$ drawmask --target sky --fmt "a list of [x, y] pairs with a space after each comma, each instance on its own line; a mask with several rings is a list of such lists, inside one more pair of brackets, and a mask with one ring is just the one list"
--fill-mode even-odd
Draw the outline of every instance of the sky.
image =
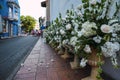
[[43, 17], [47, 16], [46, 15], [46, 8], [45, 7], [41, 7], [41, 2], [46, 0], [19, 0], [20, 10], [21, 15], [27, 16], [28, 15], [34, 17], [37, 21], [38, 19], [38, 18], [42, 16]]

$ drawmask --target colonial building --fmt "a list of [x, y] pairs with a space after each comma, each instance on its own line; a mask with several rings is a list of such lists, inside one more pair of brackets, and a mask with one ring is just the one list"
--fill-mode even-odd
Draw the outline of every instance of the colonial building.
[[0, 13], [0, 34], [1, 38], [15, 37], [18, 36], [19, 32], [20, 34], [20, 8], [18, 0], [0, 0], [0, 6], [1, 4]]
[[42, 7], [46, 7], [46, 17], [47, 21], [51, 21], [50, 22], [56, 19], [57, 16], [58, 18], [60, 12], [62, 15], [62, 17], [65, 17], [66, 12], [68, 9], [75, 8], [80, 4], [82, 3], [81, 0], [45, 0], [47, 1], [43, 1], [41, 4]]

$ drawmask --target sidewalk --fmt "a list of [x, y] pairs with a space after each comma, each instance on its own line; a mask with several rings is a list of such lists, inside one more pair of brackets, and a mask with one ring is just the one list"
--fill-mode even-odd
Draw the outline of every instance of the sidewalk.
[[82, 80], [80, 79], [86, 76], [87, 76], [88, 70], [88, 68], [80, 69], [76, 70], [72, 70], [70, 67], [70, 63], [69, 65], [70, 60], [65, 60], [61, 58], [60, 57], [50, 46], [43, 42], [44, 41], [40, 38], [33, 49], [30, 54], [27, 58], [24, 63], [21, 63], [21, 67], [19, 71], [16, 74], [14, 78], [14, 80]]

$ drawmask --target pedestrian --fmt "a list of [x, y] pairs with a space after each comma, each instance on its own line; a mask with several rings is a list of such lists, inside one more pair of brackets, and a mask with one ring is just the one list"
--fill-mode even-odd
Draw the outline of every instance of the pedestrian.
[[33, 36], [35, 34], [34, 30], [32, 30], [31, 33]]
[[43, 34], [45, 27], [43, 24], [40, 29], [41, 29], [41, 36], [43, 39]]

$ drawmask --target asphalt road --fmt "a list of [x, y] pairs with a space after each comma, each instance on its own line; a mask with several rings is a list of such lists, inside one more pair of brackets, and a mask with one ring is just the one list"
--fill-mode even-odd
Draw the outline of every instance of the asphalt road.
[[39, 38], [40, 37], [27, 36], [23, 36], [25, 37], [20, 37], [8, 39], [0, 40], [0, 80], [5, 80], [12, 74], [13, 74], [14, 71], [20, 62], [28, 55], [29, 55], [30, 52]]

